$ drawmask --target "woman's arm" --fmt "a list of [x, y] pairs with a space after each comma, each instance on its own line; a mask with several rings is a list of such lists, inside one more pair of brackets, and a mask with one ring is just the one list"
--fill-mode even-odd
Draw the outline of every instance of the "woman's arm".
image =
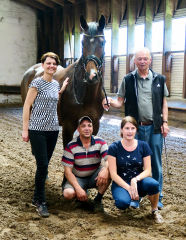
[[143, 167], [144, 171], [140, 173], [137, 177], [138, 177], [140, 181], [145, 178], [150, 176], [151, 174], [151, 157], [150, 155], [148, 156], [143, 158]]
[[28, 126], [30, 115], [30, 109], [37, 95], [37, 89], [34, 87], [33, 87], [29, 89], [27, 94], [25, 102], [23, 108], [23, 130], [22, 135], [23, 141], [28, 142], [29, 138], [28, 130]]
[[130, 185], [129, 185], [117, 174], [116, 159], [116, 158], [110, 155], [108, 155], [107, 161], [108, 159], [109, 170], [111, 178], [115, 183], [128, 191], [130, 187]]
[[63, 82], [62, 86], [59, 92], [58, 91], [59, 96], [59, 100], [62, 94], [66, 88], [66, 87], [68, 84], [68, 82], [69, 78], [67, 77]]
[[109, 155], [108, 156], [108, 161], [110, 174], [113, 181], [121, 187], [127, 190], [132, 200], [138, 200], [139, 198], [138, 192], [137, 189], [137, 181], [131, 180], [131, 186], [124, 181], [117, 173], [116, 160], [116, 158]]
[[139, 174], [139, 175], [131, 179], [131, 189], [129, 189], [129, 194], [133, 197], [130, 197], [134, 200], [138, 200], [139, 198], [139, 196], [135, 194], [137, 190], [137, 180], [138, 182], [137, 177], [139, 180], [140, 181], [145, 178], [150, 176], [151, 172], [151, 161], [150, 156], [148, 156], [143, 158], [143, 165], [144, 171]]

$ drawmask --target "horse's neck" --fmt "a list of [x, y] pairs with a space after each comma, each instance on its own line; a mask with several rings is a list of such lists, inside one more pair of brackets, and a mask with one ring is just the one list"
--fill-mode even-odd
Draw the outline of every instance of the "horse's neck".
[[99, 82], [95, 84], [87, 84], [86, 89], [86, 93], [84, 99], [85, 104], [88, 100], [94, 101], [95, 100], [102, 99], [102, 95], [103, 93], [102, 88], [102, 84]]

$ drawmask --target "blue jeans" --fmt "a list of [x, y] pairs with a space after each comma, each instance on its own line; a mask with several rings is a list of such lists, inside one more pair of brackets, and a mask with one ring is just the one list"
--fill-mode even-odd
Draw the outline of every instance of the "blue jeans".
[[45, 182], [48, 171], [48, 167], [50, 159], [51, 158], [56, 144], [59, 131], [41, 131], [29, 130], [29, 136], [33, 155], [35, 156], [37, 167], [35, 178], [35, 183], [34, 200], [38, 200], [39, 204], [46, 201], [45, 198]]
[[[127, 190], [119, 186], [113, 181], [112, 185], [111, 190], [116, 207], [123, 210], [127, 209], [130, 205], [131, 201], [131, 198]], [[157, 181], [152, 178], [148, 177], [137, 183], [137, 185], [138, 193], [140, 197], [143, 197], [147, 195], [151, 196], [156, 194], [159, 193], [159, 185]], [[128, 183], [129, 185], [131, 184], [129, 183]]]
[[162, 192], [163, 184], [163, 180], [162, 161], [162, 156], [163, 140], [163, 136], [161, 133], [157, 134], [155, 134], [153, 133], [154, 127], [154, 125], [149, 125], [151, 126], [139, 126], [139, 131], [137, 135], [136, 133], [136, 139], [144, 141], [146, 141], [149, 145], [152, 151], [151, 161], [152, 173], [152, 177], [157, 181], [158, 181], [160, 188], [160, 194], [159, 201], [160, 199], [160, 202], [163, 197]]

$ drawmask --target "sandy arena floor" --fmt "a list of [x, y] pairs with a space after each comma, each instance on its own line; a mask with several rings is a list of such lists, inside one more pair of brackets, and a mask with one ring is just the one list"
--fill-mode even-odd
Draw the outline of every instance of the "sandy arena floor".
[[[171, 121], [170, 133], [166, 139], [167, 152], [169, 169], [169, 176], [168, 174], [167, 163], [164, 149], [163, 153], [164, 185], [164, 207], [161, 212], [165, 221], [161, 226], [154, 223], [150, 213], [150, 202], [144, 197], [139, 210], [129, 209], [122, 212], [118, 212], [115, 206], [109, 188], [104, 196], [103, 201], [106, 214], [93, 214], [90, 208], [82, 209], [74, 209], [74, 202], [67, 202], [61, 195], [61, 184], [63, 176], [63, 167], [60, 162], [63, 153], [61, 133], [61, 128], [56, 148], [49, 166], [49, 174], [50, 180], [46, 186], [46, 195], [48, 208], [50, 213], [50, 217], [46, 219], [41, 218], [30, 204], [33, 196], [35, 171], [36, 167], [34, 158], [31, 154], [30, 147], [30, 143], [23, 142], [21, 137], [22, 129], [22, 107], [4, 106], [0, 106], [0, 212], [0, 239], [38, 240], [79, 239], [86, 239], [113, 240], [117, 239], [134, 240], [139, 239], [143, 240], [148, 239], [150, 240], [157, 239], [165, 240], [170, 239], [186, 239], [186, 199], [185, 195], [186, 191], [186, 128], [178, 128], [177, 122]], [[104, 138], [109, 145], [114, 141], [119, 139], [119, 124], [122, 117], [114, 115], [111, 110], [110, 115], [106, 114], [103, 117], [98, 135]], [[96, 190], [91, 190], [91, 199], [96, 194]]]

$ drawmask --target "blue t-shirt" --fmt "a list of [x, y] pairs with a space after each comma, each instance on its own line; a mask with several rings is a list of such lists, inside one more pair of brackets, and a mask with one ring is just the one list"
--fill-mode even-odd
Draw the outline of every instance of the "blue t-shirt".
[[138, 140], [138, 144], [135, 150], [134, 150], [130, 152], [125, 150], [122, 145], [121, 140], [114, 142], [110, 145], [110, 146], [108, 150], [108, 155], [112, 156], [116, 158], [117, 172], [117, 173], [124, 181], [128, 182], [132, 181], [130, 180], [140, 174], [143, 170], [143, 158], [148, 156], [152, 154], [152, 152], [149, 146], [146, 142]]

